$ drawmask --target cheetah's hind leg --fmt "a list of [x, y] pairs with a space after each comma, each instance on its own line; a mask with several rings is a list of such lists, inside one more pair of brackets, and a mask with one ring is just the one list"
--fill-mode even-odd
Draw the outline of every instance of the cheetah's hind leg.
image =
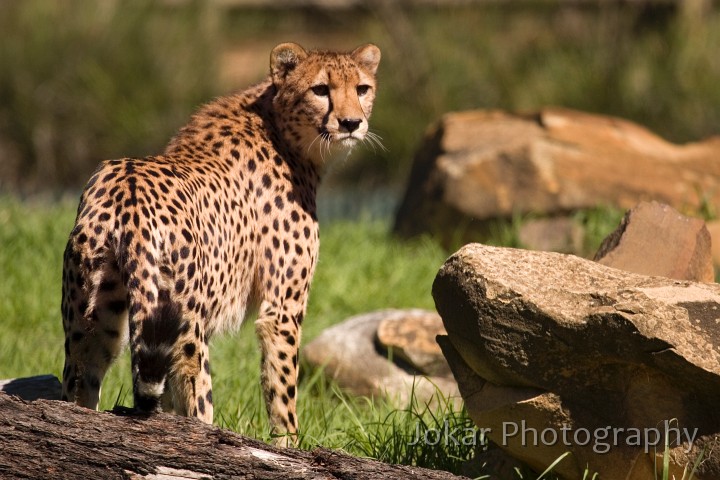
[[[62, 312], [65, 337], [65, 363], [63, 371], [62, 399], [92, 409], [98, 409], [101, 384], [107, 370], [127, 342], [128, 333], [126, 293], [114, 258], [106, 257], [103, 262], [83, 261], [82, 252], [70, 242], [65, 253], [62, 291]], [[92, 269], [92, 265], [98, 265], [97, 269]]]

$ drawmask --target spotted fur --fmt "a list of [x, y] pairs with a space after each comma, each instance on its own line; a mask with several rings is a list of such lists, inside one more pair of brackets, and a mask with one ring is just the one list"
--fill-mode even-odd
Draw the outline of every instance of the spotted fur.
[[97, 409], [103, 375], [129, 339], [131, 351], [134, 401], [137, 410], [152, 412], [164, 409], [212, 423], [213, 408], [208, 341], [213, 334], [238, 327], [249, 311], [257, 311], [256, 330], [262, 353], [261, 377], [265, 401], [273, 431], [293, 440], [297, 431], [296, 396], [298, 348], [310, 284], [318, 255], [318, 228], [316, 214], [316, 190], [325, 163], [372, 136], [367, 129], [375, 93], [375, 74], [381, 54], [375, 45], [364, 45], [349, 53], [306, 51], [297, 44], [279, 44], [271, 53], [269, 79], [238, 94], [218, 99], [200, 109], [159, 156], [104, 161], [85, 187], [64, 256], [62, 307], [66, 357], [63, 375], [63, 399]]

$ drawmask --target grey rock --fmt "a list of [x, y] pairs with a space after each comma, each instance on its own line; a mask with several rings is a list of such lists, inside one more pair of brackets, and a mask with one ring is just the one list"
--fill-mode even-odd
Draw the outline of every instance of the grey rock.
[[380, 347], [376, 341], [377, 329], [385, 321], [401, 321], [410, 317], [426, 318], [429, 313], [423, 310], [383, 310], [353, 317], [326, 330], [304, 347], [302, 359], [313, 368], [321, 368], [344, 389], [357, 395], [385, 397], [399, 408], [404, 408], [409, 405], [413, 395], [419, 404], [432, 404], [438, 400], [438, 393], [459, 405], [460, 397], [457, 385], [452, 378], [425, 375], [404, 362], [398, 362], [396, 358], [389, 358], [387, 351]]

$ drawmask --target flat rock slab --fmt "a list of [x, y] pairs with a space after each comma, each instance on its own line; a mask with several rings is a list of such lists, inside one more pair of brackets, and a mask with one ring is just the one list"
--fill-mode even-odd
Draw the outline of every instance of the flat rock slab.
[[604, 240], [594, 259], [601, 264], [639, 274], [702, 282], [714, 282], [714, 273], [711, 246], [711, 236], [703, 220], [683, 215], [668, 205], [652, 202], [642, 202], [627, 212], [618, 228]]
[[[499, 437], [502, 423], [527, 421], [539, 428], [554, 428], [559, 435], [564, 425], [596, 431], [605, 428], [653, 428], [675, 418], [679, 427], [698, 431], [690, 456], [682, 457], [680, 449], [673, 450], [679, 463], [689, 460], [699, 447], [720, 433], [720, 286], [631, 274], [570, 255], [490, 247], [471, 243], [449, 258], [440, 270], [433, 285], [433, 296], [448, 333], [448, 341], [443, 346], [469, 411], [478, 426], [497, 425], [489, 437], [516, 457], [539, 469], [553, 461], [546, 449], [520, 445]], [[620, 432], [610, 451], [600, 455], [589, 446], [560, 445], [576, 454], [563, 473], [571, 479], [586, 462], [605, 475], [601, 478], [640, 478], [627, 476], [644, 447], [633, 446], [626, 430]], [[703, 478], [720, 478], [720, 457], [716, 450], [703, 466]]]

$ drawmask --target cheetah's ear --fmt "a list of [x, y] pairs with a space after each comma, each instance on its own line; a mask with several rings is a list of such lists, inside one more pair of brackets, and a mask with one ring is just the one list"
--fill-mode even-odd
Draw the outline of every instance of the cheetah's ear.
[[292, 71], [301, 61], [307, 57], [307, 53], [303, 47], [295, 43], [283, 43], [278, 45], [272, 50], [270, 58], [270, 70], [273, 83], [277, 85], [283, 82], [288, 73]]
[[360, 65], [370, 71], [373, 75], [376, 73], [381, 57], [380, 49], [375, 44], [367, 44], [356, 48], [350, 55]]

